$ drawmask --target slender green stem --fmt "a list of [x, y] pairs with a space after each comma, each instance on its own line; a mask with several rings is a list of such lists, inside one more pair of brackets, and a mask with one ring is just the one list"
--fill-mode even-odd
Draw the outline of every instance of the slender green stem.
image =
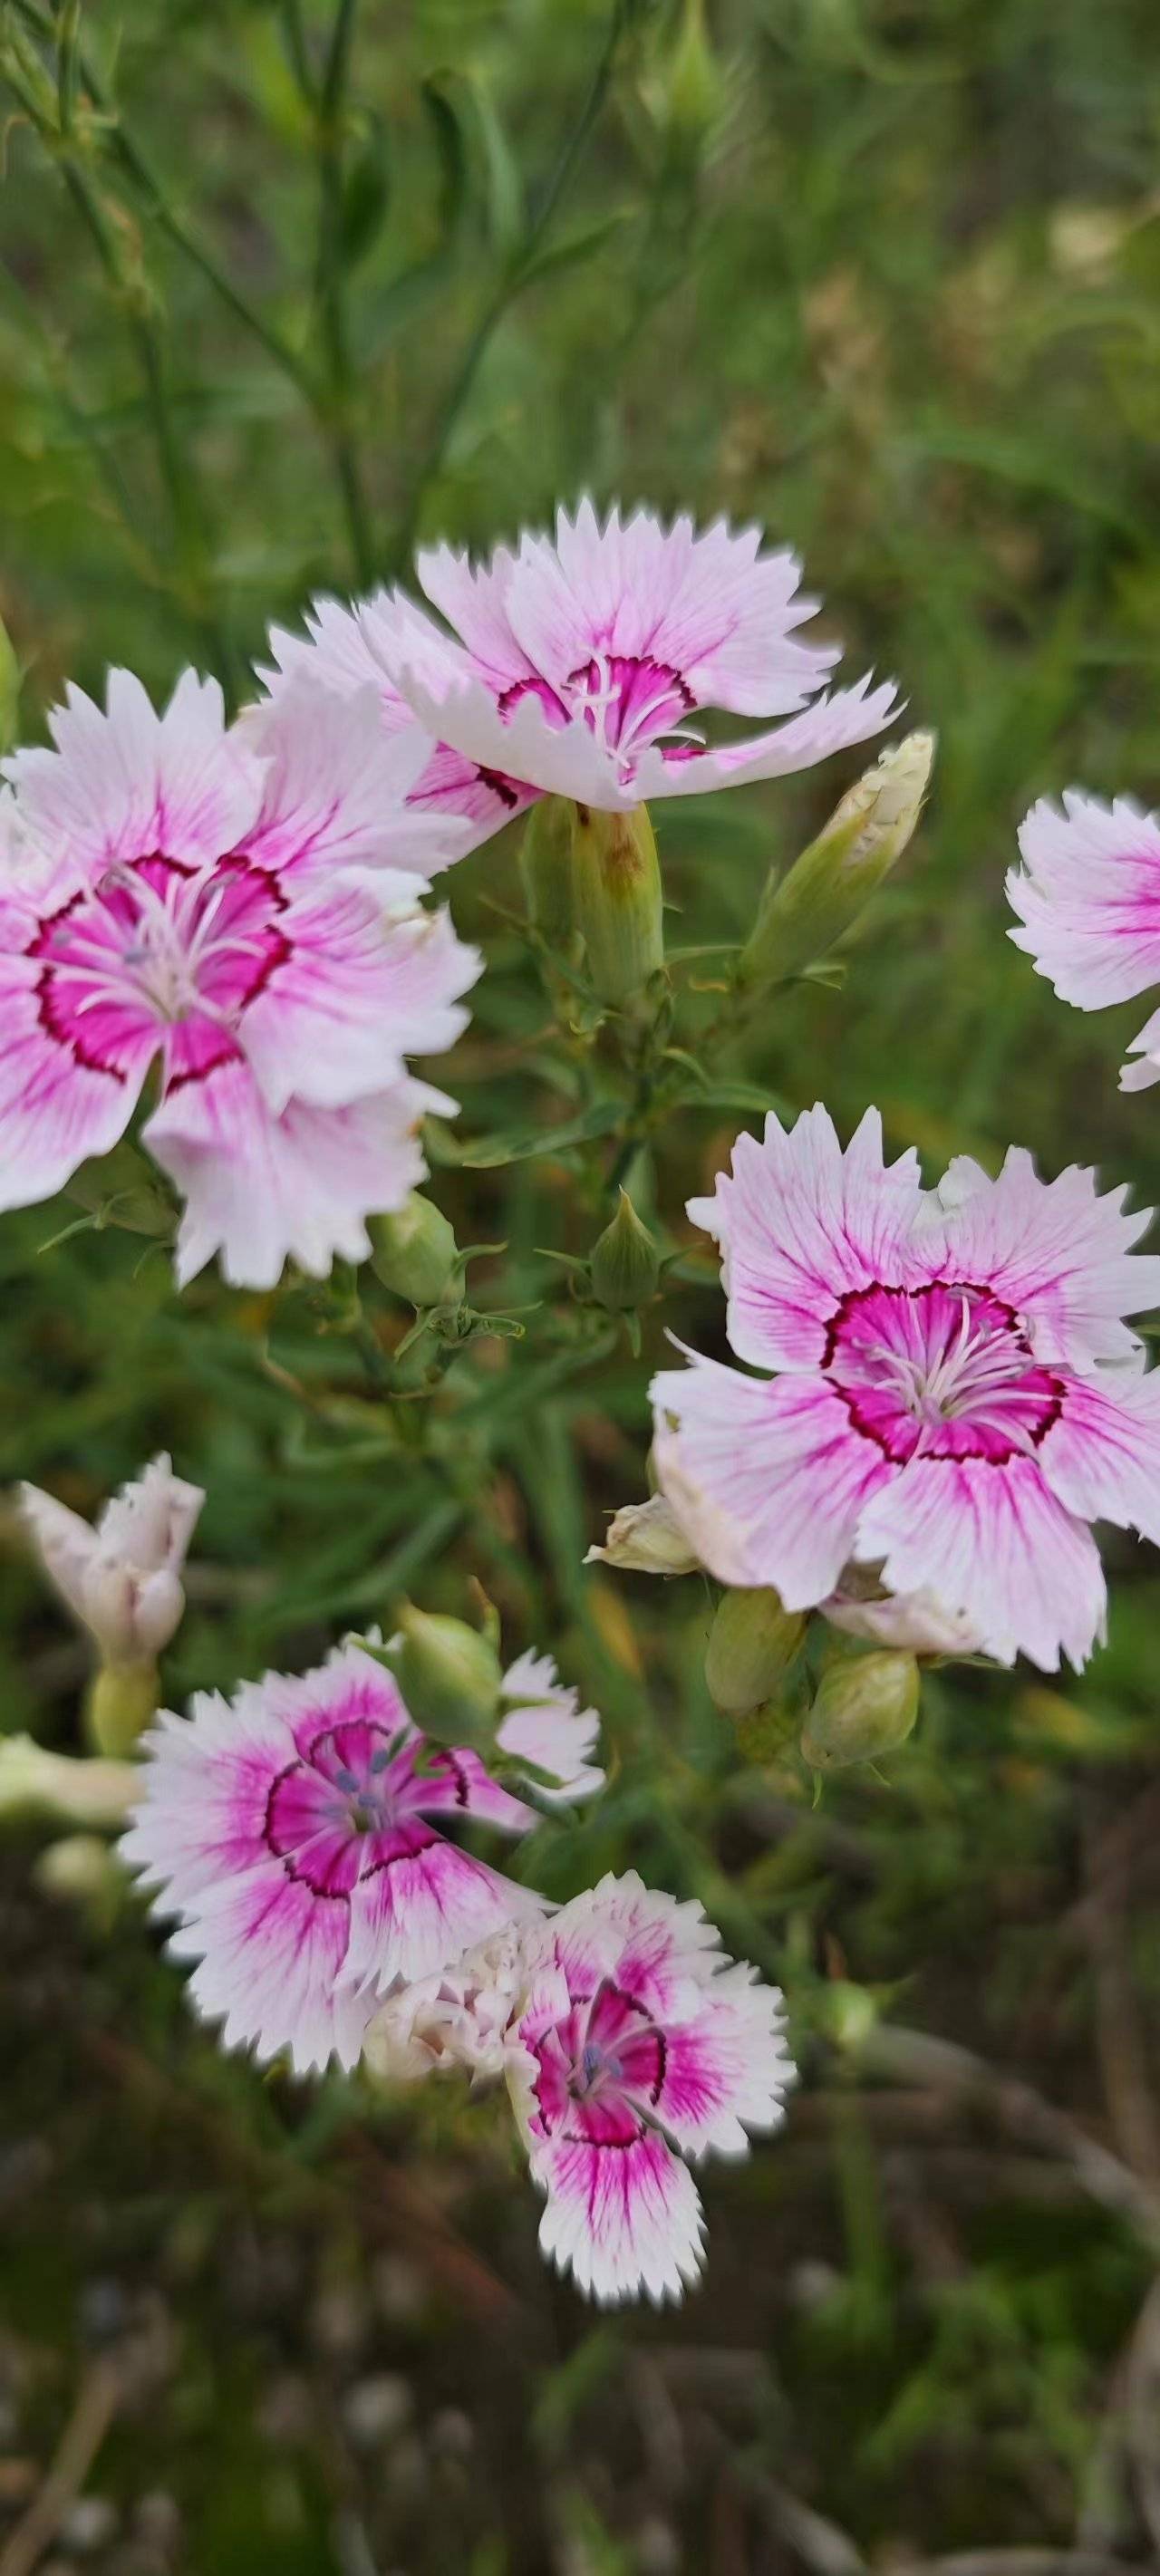
[[68, 423], [92, 458], [93, 464], [121, 521], [140, 576], [161, 586], [162, 571], [141, 539], [139, 511], [119, 466], [102, 442], [93, 420], [70, 387], [66, 355], [53, 338], [38, 307], [10, 271], [0, 267], [1, 290], [20, 308], [22, 326], [39, 339], [46, 367]]
[[232, 657], [223, 626], [208, 595], [206, 526], [196, 476], [179, 438], [172, 413], [159, 334], [146, 309], [142, 282], [127, 276], [121, 244], [78, 156], [68, 148], [67, 128], [57, 145], [66, 187], [96, 249], [112, 295], [126, 315], [129, 334], [139, 360], [160, 472], [171, 512], [185, 603], [201, 629], [206, 648], [227, 691], [231, 682]]
[[[142, 150], [120, 119], [110, 120], [105, 143], [111, 158], [140, 193], [153, 220], [200, 272], [239, 323], [255, 338], [313, 409], [317, 407], [318, 391], [306, 362], [240, 293], [230, 277], [168, 197]], [[82, 49], [77, 56], [78, 78], [93, 106], [110, 115], [109, 99]], [[21, 17], [40, 35], [52, 36], [51, 16], [34, 0], [14, 0]]]
[[296, 0], [284, 0], [283, 19], [290, 59], [313, 124], [318, 174], [319, 206], [315, 288], [326, 367], [325, 393], [316, 406], [329, 448], [341, 496], [356, 579], [363, 586], [373, 577], [375, 558], [370, 514], [352, 416], [356, 386], [349, 339], [342, 233], [344, 129], [357, 0], [339, 0], [320, 82], [316, 81], [307, 52]]
[[280, 15], [287, 54], [300, 91], [304, 98], [313, 102], [315, 94], [314, 76], [302, 22], [299, 0], [281, 0]]
[[580, 113], [546, 185], [530, 225], [503, 272], [468, 341], [438, 417], [435, 432], [415, 488], [398, 545], [400, 555], [410, 552], [414, 542], [427, 492], [439, 474], [483, 358], [502, 319], [526, 283], [538, 249], [571, 182], [590, 135], [598, 119], [611, 82], [626, 16], [626, 0], [614, 0], [602, 51]]

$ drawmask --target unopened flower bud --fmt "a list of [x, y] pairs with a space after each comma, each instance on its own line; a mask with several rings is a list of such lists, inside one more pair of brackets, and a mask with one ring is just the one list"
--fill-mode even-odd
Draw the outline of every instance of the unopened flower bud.
[[396, 1634], [381, 1652], [397, 1679], [409, 1713], [421, 1731], [440, 1743], [478, 1747], [492, 1742], [504, 1679], [494, 1646], [484, 1634], [454, 1617], [424, 1612], [407, 1602], [399, 1615]]
[[643, 803], [621, 813], [579, 805], [573, 808], [571, 901], [573, 923], [584, 939], [587, 974], [600, 1000], [613, 1004], [624, 1003], [639, 992], [664, 964], [661, 878], [652, 824]]
[[616, 1215], [598, 1238], [590, 1259], [591, 1291], [601, 1305], [614, 1312], [633, 1310], [647, 1302], [655, 1294], [661, 1270], [654, 1239], [635, 1211], [627, 1192], [621, 1187]]
[[933, 733], [914, 733], [886, 752], [841, 801], [821, 834], [800, 856], [779, 883], [771, 880], [764, 891], [755, 926], [739, 960], [739, 976], [743, 985], [766, 986], [785, 982], [826, 952], [858, 918], [907, 845], [916, 826], [929, 782], [935, 744]]
[[84, 1829], [120, 1828], [141, 1791], [141, 1772], [127, 1761], [66, 1756], [46, 1749], [25, 1734], [0, 1738], [0, 1816], [41, 1813]]
[[371, 1216], [368, 1228], [372, 1243], [371, 1267], [382, 1284], [417, 1307], [430, 1307], [448, 1303], [456, 1290], [458, 1253], [453, 1229], [441, 1210], [419, 1193], [413, 1191], [396, 1212]]
[[826, 1668], [801, 1736], [802, 1757], [815, 1770], [824, 1771], [871, 1759], [896, 1749], [911, 1734], [919, 1712], [920, 1684], [918, 1667], [912, 1654], [883, 1650], [843, 1660]]
[[670, 151], [684, 156], [699, 153], [720, 121], [727, 102], [727, 82], [710, 46], [705, 27], [703, 0], [684, 0], [680, 30], [667, 64], [659, 103]]
[[570, 799], [546, 794], [531, 806], [522, 834], [519, 862], [530, 922], [552, 949], [563, 950], [569, 945], [574, 927], [572, 896], [572, 840], [575, 809]]
[[700, 1561], [689, 1543], [671, 1507], [664, 1497], [656, 1494], [643, 1503], [622, 1506], [612, 1517], [603, 1545], [590, 1547], [584, 1562], [603, 1562], [628, 1570], [635, 1570], [657, 1575], [672, 1576], [698, 1571]]
[[772, 1698], [736, 1718], [735, 1737], [737, 1749], [743, 1760], [756, 1766], [774, 1764], [787, 1752], [797, 1732], [800, 1711], [791, 1694], [784, 1699]]
[[777, 1592], [771, 1587], [726, 1591], [720, 1600], [710, 1634], [705, 1663], [706, 1684], [718, 1709], [738, 1718], [752, 1711], [772, 1697], [798, 1651], [807, 1627], [804, 1614], [787, 1612]]
[[174, 1476], [168, 1456], [161, 1455], [105, 1505], [94, 1527], [53, 1497], [26, 1483], [20, 1490], [21, 1510], [47, 1571], [70, 1609], [94, 1637], [104, 1663], [113, 1667], [151, 1664], [173, 1635], [185, 1608], [180, 1573], [204, 1497], [202, 1490]]

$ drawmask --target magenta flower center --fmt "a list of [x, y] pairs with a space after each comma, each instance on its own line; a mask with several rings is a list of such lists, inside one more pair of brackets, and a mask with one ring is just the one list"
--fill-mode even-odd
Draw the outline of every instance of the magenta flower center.
[[617, 759], [623, 778], [631, 778], [636, 754], [662, 734], [670, 737], [663, 746], [667, 758], [693, 757], [704, 748], [698, 739], [673, 739], [696, 704], [693, 693], [676, 668], [644, 656], [624, 656], [601, 651], [571, 673], [558, 689], [539, 676], [519, 680], [501, 694], [498, 709], [506, 721], [528, 694], [537, 696], [550, 723], [559, 728], [579, 717]]
[[81, 1063], [123, 1079], [129, 1062], [139, 1064], [144, 1047], [164, 1042], [177, 1079], [208, 1068], [203, 1060], [217, 1032], [216, 1061], [233, 1052], [232, 1035], [248, 1005], [293, 951], [278, 922], [287, 904], [276, 877], [238, 854], [225, 857], [211, 868], [195, 870], [160, 853], [109, 868], [99, 882], [41, 921], [27, 953], [41, 962], [38, 995], [42, 1026]]
[[325, 1728], [310, 1740], [300, 1757], [277, 1774], [267, 1797], [264, 1827], [265, 1844], [291, 1877], [306, 1882], [318, 1896], [345, 1899], [357, 1882], [429, 1848], [441, 1838], [422, 1814], [427, 1801], [446, 1806], [449, 1782], [461, 1807], [468, 1805], [468, 1784], [452, 1752], [431, 1750], [420, 1737], [364, 1718], [351, 1718]]
[[551, 2025], [531, 2047], [539, 2065], [535, 2085], [539, 2124], [545, 2135], [585, 2144], [628, 2146], [653, 2123], [666, 2072], [666, 2035], [643, 2003], [605, 1978], [590, 1997], [575, 1998], [565, 2020]]
[[936, 1282], [912, 1291], [876, 1285], [844, 1296], [830, 1324], [822, 1366], [849, 1409], [852, 1424], [897, 1463], [919, 1456], [981, 1457], [995, 1464], [1034, 1451], [1059, 1412], [1063, 1390], [1056, 1375], [1038, 1364], [1014, 1311], [984, 1286]]

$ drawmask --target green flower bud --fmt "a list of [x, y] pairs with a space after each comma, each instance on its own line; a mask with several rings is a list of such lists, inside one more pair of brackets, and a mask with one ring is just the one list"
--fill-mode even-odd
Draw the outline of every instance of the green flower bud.
[[900, 1746], [912, 1732], [920, 1709], [920, 1677], [914, 1655], [884, 1650], [836, 1662], [826, 1668], [801, 1736], [802, 1757], [815, 1770], [824, 1771], [875, 1758]]
[[599, 1237], [590, 1258], [591, 1291], [600, 1304], [614, 1312], [630, 1311], [647, 1302], [656, 1291], [661, 1270], [654, 1238], [637, 1215], [627, 1192], [621, 1187], [617, 1213]]
[[734, 1717], [746, 1716], [772, 1697], [797, 1653], [805, 1633], [805, 1615], [787, 1612], [773, 1587], [725, 1591], [718, 1606], [706, 1651], [705, 1678], [716, 1707]]
[[418, 1308], [448, 1303], [457, 1289], [457, 1248], [453, 1229], [444, 1214], [420, 1193], [412, 1192], [399, 1210], [370, 1217], [368, 1228], [372, 1243], [371, 1266], [379, 1281]]
[[124, 1664], [103, 1664], [91, 1679], [85, 1701], [85, 1722], [89, 1739], [99, 1754], [118, 1758], [131, 1752], [158, 1709], [160, 1688], [157, 1667], [153, 1661], [136, 1661]]
[[796, 1735], [801, 1705], [794, 1706], [792, 1694], [788, 1700], [772, 1698], [739, 1716], [734, 1724], [737, 1750], [745, 1761], [755, 1765], [774, 1764], [785, 1754]]
[[637, 994], [664, 963], [661, 878], [653, 830], [644, 804], [620, 813], [578, 805], [573, 808], [572, 855], [572, 918], [585, 943], [587, 972], [600, 1000], [617, 1005]]
[[533, 804], [527, 816], [520, 847], [519, 863], [530, 921], [552, 949], [565, 950], [573, 933], [572, 872], [572, 840], [575, 809], [570, 799], [546, 794]]
[[659, 84], [657, 102], [671, 154], [678, 158], [697, 157], [721, 120], [727, 103], [728, 85], [708, 40], [704, 20], [703, 0], [685, 0], [679, 35], [668, 60], [662, 88]]
[[762, 896], [756, 923], [739, 962], [740, 981], [751, 986], [785, 983], [825, 952], [858, 918], [911, 839], [921, 811], [931, 772], [935, 743], [933, 733], [914, 733], [886, 752], [841, 801], [826, 827], [778, 883], [771, 877]]
[[396, 1677], [409, 1712], [419, 1729], [439, 1743], [480, 1747], [491, 1743], [501, 1695], [502, 1672], [494, 1646], [486, 1636], [452, 1616], [425, 1613], [406, 1602], [398, 1618], [397, 1634], [381, 1652]]

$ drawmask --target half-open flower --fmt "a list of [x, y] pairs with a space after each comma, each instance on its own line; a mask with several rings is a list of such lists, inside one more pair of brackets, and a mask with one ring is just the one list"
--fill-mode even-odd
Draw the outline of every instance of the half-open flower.
[[1090, 1523], [1105, 1518], [1160, 1541], [1160, 1373], [1142, 1374], [1139, 1343], [1122, 1318], [1160, 1302], [1160, 1260], [1130, 1252], [1148, 1217], [1124, 1214], [1122, 1190], [1099, 1198], [1091, 1173], [1072, 1168], [1046, 1185], [1025, 1153], [1012, 1149], [997, 1180], [960, 1158], [933, 1197], [924, 1195], [914, 1153], [885, 1166], [878, 1113], [869, 1111], [844, 1155], [827, 1112], [818, 1106], [787, 1132], [771, 1116], [762, 1143], [742, 1135], [712, 1198], [690, 1202], [690, 1215], [722, 1242], [730, 1344], [739, 1359], [778, 1373], [758, 1378], [698, 1356], [654, 1381], [657, 1471], [680, 1521], [710, 1569], [728, 1585], [774, 1585], [790, 1610], [827, 1602], [849, 1560], [881, 1567], [883, 1587], [894, 1595], [931, 1594], [990, 1654], [1007, 1663], [1021, 1650], [1049, 1671], [1064, 1653], [1080, 1665], [1102, 1631], [1106, 1589]]
[[180, 1920], [170, 1949], [196, 1964], [189, 1991], [205, 2016], [223, 2021], [226, 2045], [251, 2044], [262, 2058], [288, 2048], [297, 2069], [355, 2061], [377, 2000], [398, 1983], [431, 1977], [498, 1930], [542, 1911], [542, 1900], [452, 1840], [448, 1828], [477, 1824], [518, 1836], [536, 1824], [535, 1811], [495, 1783], [475, 1751], [430, 1745], [413, 1724], [394, 1678], [360, 1648], [348, 1645], [318, 1669], [296, 1679], [272, 1673], [239, 1689], [231, 1704], [211, 1693], [196, 1696], [188, 1719], [166, 1712], [147, 1740], [143, 1799], [121, 1851], [158, 1892], [154, 1910]]
[[205, 1498], [203, 1490], [173, 1475], [169, 1455], [161, 1454], [104, 1505], [94, 1526], [53, 1496], [27, 1483], [20, 1488], [20, 1508], [46, 1569], [71, 1612], [92, 1635], [105, 1662], [116, 1665], [154, 1660], [173, 1636], [185, 1608], [180, 1572]]

